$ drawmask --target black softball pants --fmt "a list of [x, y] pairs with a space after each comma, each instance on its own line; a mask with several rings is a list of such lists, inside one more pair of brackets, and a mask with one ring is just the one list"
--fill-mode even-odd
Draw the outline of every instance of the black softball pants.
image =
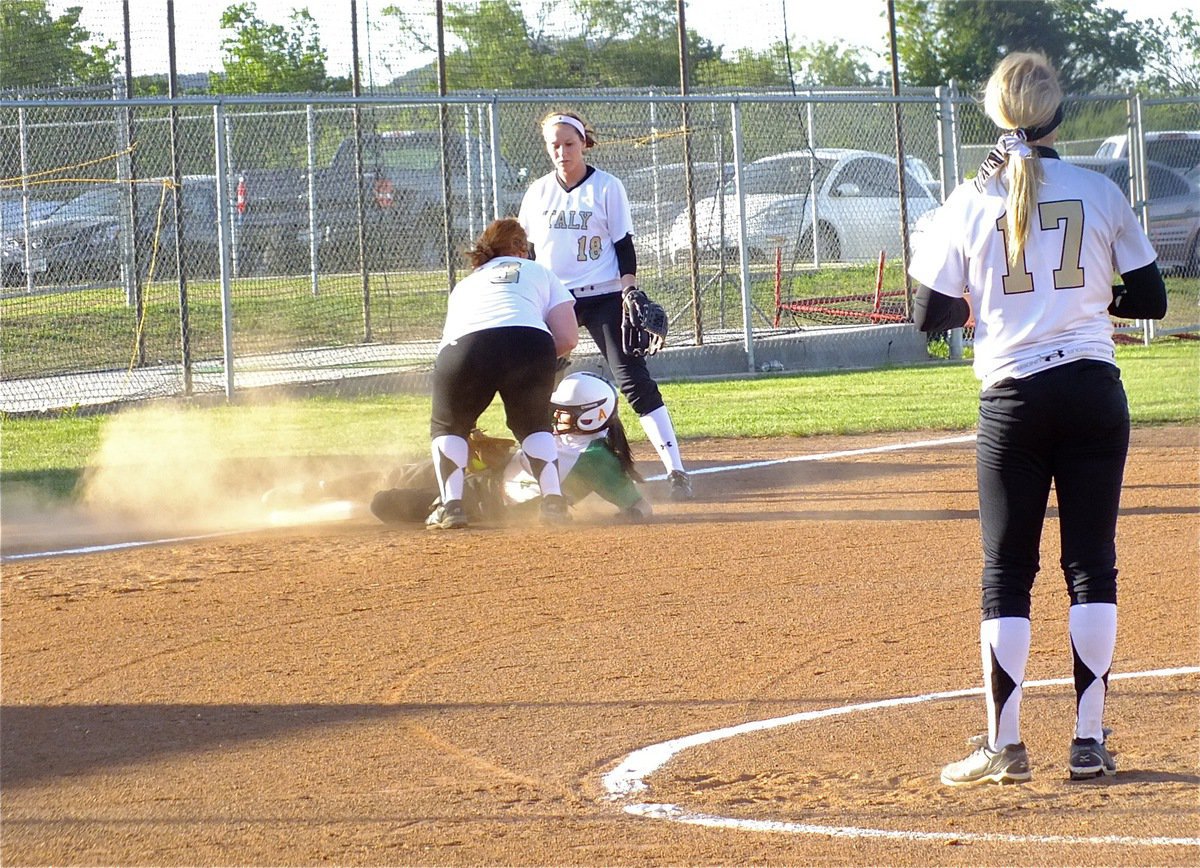
[[451, 434], [466, 438], [498, 392], [506, 412], [506, 423], [519, 443], [534, 432], [551, 431], [550, 399], [554, 386], [556, 356], [553, 338], [548, 332], [530, 327], [503, 327], [483, 330], [466, 335], [439, 350], [434, 366], [431, 437]]
[[1060, 561], [1072, 603], [1116, 603], [1116, 562], [1115, 533], [1130, 430], [1129, 407], [1117, 367], [1100, 361], [1082, 360], [1043, 371], [1027, 378], [1005, 380], [981, 392], [976, 445], [976, 463], [984, 562], [981, 604], [983, 620], [1004, 617], [1029, 617], [1031, 591], [1039, 566], [1040, 541], [1052, 481], [1057, 493], [1062, 553]]
[[593, 296], [576, 299], [575, 309], [577, 322], [586, 329], [606, 360], [618, 387], [638, 416], [644, 416], [665, 405], [659, 388], [649, 371], [644, 357], [626, 355], [621, 335], [622, 315], [622, 296], [619, 291]]

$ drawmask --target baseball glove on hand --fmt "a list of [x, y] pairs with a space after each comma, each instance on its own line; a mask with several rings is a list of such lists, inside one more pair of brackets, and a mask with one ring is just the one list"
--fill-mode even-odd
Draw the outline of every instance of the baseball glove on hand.
[[622, 299], [623, 312], [622, 321], [622, 333], [623, 349], [627, 355], [642, 356], [653, 355], [664, 346], [668, 330], [668, 320], [664, 309], [658, 304], [649, 299], [645, 292], [635, 287], [630, 287], [624, 291]]

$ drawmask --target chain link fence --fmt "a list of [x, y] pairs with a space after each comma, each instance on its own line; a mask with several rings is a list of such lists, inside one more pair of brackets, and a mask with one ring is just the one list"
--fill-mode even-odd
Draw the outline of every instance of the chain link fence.
[[[642, 284], [669, 311], [673, 346], [710, 344], [848, 326], [887, 325], [909, 320], [905, 245], [956, 182], [971, 175], [996, 136], [974, 99], [943, 88], [899, 97], [868, 91], [690, 96], [617, 93], [427, 97], [349, 96], [0, 99], [0, 249], [2, 255], [0, 410], [21, 412], [160, 396], [226, 393], [261, 385], [340, 380], [431, 368], [449, 290], [463, 267], [460, 253], [493, 217], [515, 214], [529, 181], [551, 170], [536, 122], [549, 109], [574, 108], [595, 128], [601, 141], [588, 160], [625, 180], [634, 211]], [[1200, 214], [1194, 178], [1200, 100], [1149, 100], [1123, 95], [1070, 99], [1059, 144], [1066, 159], [1084, 159], [1128, 188], [1168, 271], [1170, 310], [1158, 333], [1199, 330]], [[1123, 143], [1117, 157], [1090, 156]], [[898, 129], [905, 160], [896, 158]], [[1150, 332], [1125, 325], [1139, 339]]]

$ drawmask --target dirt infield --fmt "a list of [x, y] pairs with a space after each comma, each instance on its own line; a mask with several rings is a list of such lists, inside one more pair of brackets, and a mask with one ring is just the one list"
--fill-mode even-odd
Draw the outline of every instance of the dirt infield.
[[[973, 690], [978, 687], [978, 532], [971, 442], [838, 455], [945, 435], [690, 442], [686, 454], [698, 470], [801, 455], [816, 459], [697, 474], [695, 503], [662, 503], [653, 523], [629, 527], [592, 515], [567, 528], [481, 527], [455, 533], [384, 527], [369, 517], [132, 548], [6, 561], [0, 586], [3, 706], [0, 710], [0, 860], [5, 865], [587, 864], [1192, 865], [1200, 864], [1200, 692], [1199, 440], [1194, 428], [1136, 429], [1118, 534], [1121, 602], [1115, 677], [1108, 709], [1120, 774], [1102, 782], [1068, 783], [1064, 765], [1073, 712], [1066, 606], [1052, 502], [1035, 599], [1030, 678], [1022, 724], [1035, 776], [1028, 785], [949, 790], [936, 775], [984, 725], [983, 699]], [[652, 761], [627, 758], [644, 747], [754, 721], [777, 722], [708, 737]], [[70, 541], [72, 528], [44, 528], [36, 540], [7, 526], [4, 554]]]

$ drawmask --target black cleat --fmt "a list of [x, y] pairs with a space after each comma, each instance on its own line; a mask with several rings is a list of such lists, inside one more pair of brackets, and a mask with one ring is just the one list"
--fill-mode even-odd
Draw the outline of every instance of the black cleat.
[[667, 478], [670, 488], [670, 496], [672, 500], [679, 501], [689, 501], [695, 498], [689, 475], [685, 471], [679, 470], [674, 470], [669, 473]]
[[542, 498], [540, 508], [540, 518], [542, 524], [551, 525], [569, 524], [572, 520], [567, 502], [562, 495], [547, 495]]
[[1071, 780], [1085, 780], [1105, 776], [1114, 776], [1116, 772], [1116, 762], [1104, 743], [1093, 738], [1082, 739], [1074, 738], [1071, 744], [1069, 754], [1069, 772]]
[[438, 505], [425, 521], [426, 529], [460, 529], [468, 527], [468, 521], [463, 509], [462, 502], [459, 500], [449, 501], [446, 505]]

